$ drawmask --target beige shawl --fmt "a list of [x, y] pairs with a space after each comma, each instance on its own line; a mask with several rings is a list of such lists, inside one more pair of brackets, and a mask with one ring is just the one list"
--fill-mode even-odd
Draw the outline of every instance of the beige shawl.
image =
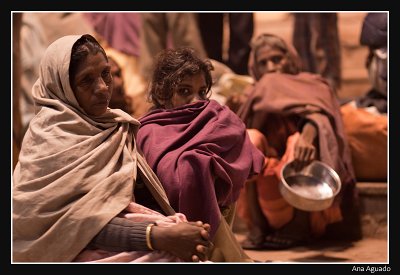
[[40, 64], [40, 75], [32, 90], [37, 114], [32, 120], [24, 138], [19, 160], [13, 174], [12, 206], [13, 210], [13, 260], [19, 262], [30, 261], [51, 262], [72, 261], [109, 220], [125, 209], [133, 199], [132, 194], [138, 166], [145, 176], [145, 182], [151, 185], [150, 190], [156, 197], [167, 214], [173, 214], [173, 210], [169, 205], [165, 193], [151, 170], [137, 152], [134, 137], [139, 125], [138, 121], [120, 110], [108, 109], [104, 115], [95, 118], [87, 115], [79, 105], [69, 84], [69, 66], [72, 46], [81, 36], [64, 36], [49, 46]]

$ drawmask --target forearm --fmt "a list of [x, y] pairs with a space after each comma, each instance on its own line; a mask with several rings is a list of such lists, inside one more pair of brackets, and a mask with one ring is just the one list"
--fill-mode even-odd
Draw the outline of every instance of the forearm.
[[123, 218], [115, 217], [93, 238], [89, 245], [92, 248], [102, 249], [104, 250], [116, 252], [129, 251], [146, 251], [150, 250], [146, 243], [146, 229], [148, 225], [153, 222], [134, 222], [130, 220]]
[[313, 143], [318, 134], [318, 132], [316, 126], [311, 122], [306, 122], [302, 129], [301, 134], [303, 140], [311, 144]]

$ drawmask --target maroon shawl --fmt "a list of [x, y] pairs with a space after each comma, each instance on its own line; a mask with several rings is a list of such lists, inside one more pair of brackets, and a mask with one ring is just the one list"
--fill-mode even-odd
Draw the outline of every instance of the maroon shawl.
[[220, 207], [228, 206], [238, 199], [239, 193], [247, 178], [261, 171], [264, 158], [260, 151], [253, 146], [249, 138], [244, 123], [229, 108], [221, 106], [215, 101], [200, 101], [170, 110], [160, 109], [152, 111], [140, 119], [141, 125], [137, 137], [138, 146], [164, 186], [172, 207], [177, 211], [184, 213], [190, 221], [200, 220], [211, 224], [211, 235], [213, 237], [221, 219]]
[[349, 148], [345, 138], [343, 124], [340, 112], [340, 107], [336, 97], [327, 84], [319, 75], [307, 73], [302, 73], [295, 75], [275, 73], [265, 75], [255, 84], [253, 88], [248, 94], [248, 99], [242, 106], [238, 113], [248, 128], [256, 128], [262, 132], [266, 124], [269, 123], [268, 118], [272, 116], [280, 115], [284, 117], [295, 115], [303, 119], [314, 122], [318, 129], [318, 148], [321, 161], [331, 166], [339, 175], [344, 185], [349, 184], [343, 187], [352, 189], [355, 181]]

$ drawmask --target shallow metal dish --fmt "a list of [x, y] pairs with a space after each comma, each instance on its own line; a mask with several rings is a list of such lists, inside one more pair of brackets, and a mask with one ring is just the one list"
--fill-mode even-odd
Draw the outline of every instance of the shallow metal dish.
[[280, 191], [285, 200], [293, 206], [299, 209], [307, 211], [318, 211], [323, 210], [331, 206], [335, 196], [338, 194], [341, 188], [341, 181], [337, 173], [330, 167], [320, 161], [314, 161], [299, 171], [295, 171], [293, 164], [293, 162], [287, 163], [283, 168], [281, 172], [281, 180], [279, 185]]

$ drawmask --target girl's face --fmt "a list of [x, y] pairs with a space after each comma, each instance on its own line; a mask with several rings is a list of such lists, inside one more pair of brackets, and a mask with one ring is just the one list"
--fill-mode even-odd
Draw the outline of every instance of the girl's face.
[[78, 65], [76, 76], [70, 76], [74, 78], [72, 89], [78, 102], [81, 107], [88, 115], [97, 116], [104, 114], [106, 112], [112, 93], [113, 87], [110, 64], [107, 61], [103, 54], [100, 52], [94, 55], [90, 53], [85, 60]]
[[205, 77], [203, 73], [199, 73], [191, 76], [186, 76], [178, 85], [173, 91], [173, 96], [170, 103], [165, 107], [169, 109], [171, 108], [175, 108], [186, 104], [195, 102], [201, 100], [207, 99], [207, 87]]
[[287, 64], [287, 60], [286, 56], [280, 49], [276, 48], [272, 48], [267, 45], [262, 47], [257, 51], [256, 62], [255, 66], [260, 79], [264, 74], [276, 72], [285, 73], [285, 68]]

